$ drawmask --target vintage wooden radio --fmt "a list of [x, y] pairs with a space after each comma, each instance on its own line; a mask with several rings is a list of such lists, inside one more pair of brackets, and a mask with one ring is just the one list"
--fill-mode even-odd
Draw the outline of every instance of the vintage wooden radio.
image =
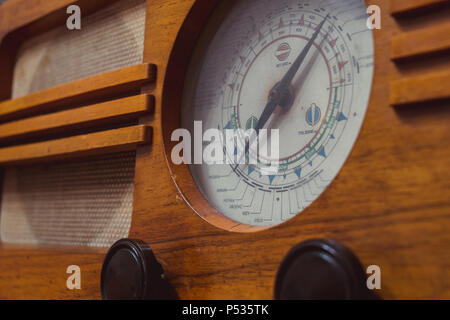
[[[446, 0], [257, 0], [79, 0], [5, 0], [0, 6], [0, 161], [2, 172], [0, 236], [0, 298], [19, 299], [179, 298], [186, 299], [361, 298], [406, 299], [450, 298], [450, 105], [450, 5]], [[270, 128], [270, 147], [255, 149], [251, 146], [255, 136], [246, 136], [244, 130], [254, 131], [259, 139]], [[380, 277], [374, 287], [365, 288], [372, 271]], [[279, 136], [278, 157], [273, 157], [274, 143]], [[222, 163], [209, 163], [204, 157], [227, 160]], [[79, 13], [79, 26], [69, 27]], [[258, 154], [256, 162], [245, 161]]]

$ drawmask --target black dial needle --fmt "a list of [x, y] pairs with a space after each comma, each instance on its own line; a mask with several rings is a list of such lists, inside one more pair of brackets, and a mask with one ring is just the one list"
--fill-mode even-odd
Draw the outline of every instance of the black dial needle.
[[[269, 95], [269, 100], [262, 113], [255, 129], [257, 136], [251, 139], [245, 150], [245, 156], [248, 152], [249, 148], [258, 136], [260, 131], [271, 117], [277, 106], [285, 107], [284, 102], [289, 100], [289, 87], [293, 79], [302, 65], [312, 46], [329, 16], [329, 13], [317, 27], [314, 33], [308, 42], [282, 79], [282, 80], [273, 87]], [[240, 159], [234, 169], [235, 171], [242, 159]]]
[[317, 26], [316, 30], [308, 42], [305, 47], [280, 82], [278, 88], [281, 94], [285, 94], [291, 83], [294, 77], [298, 71], [303, 62], [312, 46], [318, 35], [319, 35], [322, 28], [329, 16], [328, 14], [323, 21]]
[[271, 116], [277, 106], [279, 105], [283, 107], [283, 101], [286, 101], [286, 96], [290, 94], [288, 90], [291, 83], [296, 74], [303, 63], [313, 44], [319, 34], [329, 15], [327, 15], [323, 21], [319, 24], [315, 31], [313, 35], [292, 65], [279, 83], [278, 83], [273, 87], [269, 96], [269, 100], [260, 117], [256, 128], [256, 132], [259, 133], [259, 130], [263, 128], [266, 123]]

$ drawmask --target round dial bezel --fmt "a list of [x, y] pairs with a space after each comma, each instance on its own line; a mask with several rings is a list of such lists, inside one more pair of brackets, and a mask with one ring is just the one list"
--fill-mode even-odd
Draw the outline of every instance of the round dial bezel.
[[[186, 90], [184, 80], [188, 69], [193, 59], [201, 59], [202, 56], [192, 57], [194, 50], [201, 46], [206, 46], [236, 0], [230, 1], [210, 1], [198, 0], [194, 4], [179, 33], [173, 48], [170, 60], [168, 65], [163, 93], [162, 124], [163, 136], [166, 158], [172, 178], [182, 197], [189, 206], [201, 217], [211, 224], [222, 229], [235, 232], [253, 232], [272, 228], [277, 226], [256, 226], [239, 223], [225, 216], [209, 203], [197, 185], [187, 165], [174, 165], [170, 158], [172, 148], [178, 143], [171, 141], [171, 132], [181, 127], [181, 95], [173, 95], [172, 92], [182, 92]], [[297, 219], [298, 215], [287, 221]], [[205, 25], [210, 27], [202, 31]]]

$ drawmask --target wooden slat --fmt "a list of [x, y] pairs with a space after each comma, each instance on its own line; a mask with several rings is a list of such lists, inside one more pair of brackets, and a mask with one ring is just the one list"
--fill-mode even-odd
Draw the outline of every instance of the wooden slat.
[[449, 0], [390, 0], [390, 9], [392, 14], [397, 14], [405, 12], [422, 8], [430, 6], [447, 2]]
[[11, 122], [0, 125], [0, 141], [3, 142], [26, 137], [33, 135], [33, 137], [58, 132], [63, 130], [80, 129], [88, 127], [103, 125], [111, 122], [132, 119], [151, 111], [154, 106], [154, 100], [152, 96], [146, 95], [140, 95], [93, 105], [45, 115]]
[[0, 149], [0, 166], [21, 164], [44, 161], [49, 161], [88, 156], [105, 154], [133, 150], [139, 145], [149, 143], [151, 138], [151, 126], [140, 125], [78, 136], [56, 140], [24, 145], [9, 147]]
[[447, 71], [439, 73], [421, 76], [411, 77], [393, 82], [390, 86], [390, 101], [391, 105], [398, 105], [416, 103], [439, 99], [450, 98], [450, 71]]
[[5, 101], [0, 103], [0, 120], [8, 120], [24, 116], [29, 116], [55, 108], [69, 105], [79, 103], [88, 99], [97, 99], [110, 94], [119, 94], [130, 90], [139, 88], [143, 83], [155, 80], [156, 71], [155, 66], [151, 64], [141, 64], [98, 75], [57, 86], [15, 99]]
[[423, 54], [436, 52], [450, 49], [450, 23], [447, 24], [399, 35], [391, 39], [391, 58], [394, 59], [406, 58]]

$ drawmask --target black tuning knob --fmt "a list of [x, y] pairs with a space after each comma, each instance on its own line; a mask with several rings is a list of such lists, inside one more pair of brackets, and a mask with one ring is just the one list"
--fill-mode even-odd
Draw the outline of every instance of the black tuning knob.
[[312, 300], [377, 299], [376, 295], [366, 287], [366, 276], [358, 259], [350, 250], [336, 242], [328, 240], [312, 240], [300, 244], [292, 249], [284, 259], [278, 271], [275, 287], [275, 299], [280, 300]]
[[101, 275], [101, 288], [102, 298], [106, 300], [154, 300], [177, 299], [176, 292], [170, 284], [165, 278], [163, 269], [156, 259], [150, 247], [145, 243], [138, 240], [123, 239], [116, 242], [109, 250], [104, 260]]

